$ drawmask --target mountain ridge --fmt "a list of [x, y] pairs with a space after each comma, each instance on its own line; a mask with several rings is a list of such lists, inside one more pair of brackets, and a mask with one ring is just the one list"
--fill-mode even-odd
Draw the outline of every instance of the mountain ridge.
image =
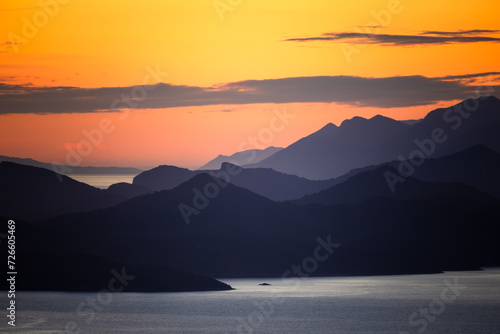
[[[500, 125], [500, 100], [495, 97], [491, 96], [477, 99], [469, 99], [448, 108], [439, 108], [429, 112], [424, 119], [411, 125], [382, 116], [377, 116], [367, 119], [356, 117], [350, 120], [345, 120], [340, 127], [335, 128], [327, 125], [318, 131], [297, 141], [284, 149], [258, 163], [242, 166], [248, 168], [269, 168], [289, 174], [297, 175], [313, 180], [325, 180], [343, 175], [354, 169], [379, 164], [397, 159], [402, 154], [406, 159], [417, 147], [414, 141], [432, 138], [432, 132], [437, 129], [441, 129], [446, 139], [438, 145], [429, 157], [438, 157], [457, 152], [476, 144], [482, 144], [500, 153], [500, 134], [497, 130]], [[472, 112], [467, 111], [471, 105], [475, 106]]]
[[252, 162], [256, 163], [266, 158], [279, 151], [284, 148], [271, 146], [263, 150], [259, 149], [253, 149], [237, 152], [229, 156], [224, 155], [220, 154], [214, 159], [203, 165], [196, 170], [216, 170], [221, 168], [222, 163], [227, 162], [240, 166]]

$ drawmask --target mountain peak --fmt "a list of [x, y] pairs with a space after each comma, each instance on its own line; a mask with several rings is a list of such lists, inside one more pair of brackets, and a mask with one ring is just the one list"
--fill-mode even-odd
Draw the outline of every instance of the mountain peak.
[[367, 119], [359, 116], [352, 117], [354, 118], [344, 120], [341, 124], [340, 127], [351, 126], [355, 124], [360, 124], [363, 122], [367, 121]]
[[333, 123], [329, 122], [331, 123], [326, 124], [321, 130], [326, 129], [333, 129], [338, 127]]
[[318, 131], [314, 133], [314, 135], [318, 135], [327, 136], [333, 134], [338, 128], [335, 124], [331, 123], [328, 123], [319, 130]]
[[452, 106], [445, 108], [440, 108], [430, 111], [424, 118], [425, 121], [432, 122], [437, 122], [442, 120], [445, 113], [449, 110], [457, 110], [462, 107], [469, 106], [484, 112], [490, 113], [490, 115], [498, 115], [497, 109], [500, 109], [500, 99], [494, 96], [482, 96], [484, 97], [472, 98], [468, 98]]
[[394, 120], [388, 117], [381, 115], [377, 114], [379, 115], [376, 115], [369, 120], [371, 121], [394, 121]]

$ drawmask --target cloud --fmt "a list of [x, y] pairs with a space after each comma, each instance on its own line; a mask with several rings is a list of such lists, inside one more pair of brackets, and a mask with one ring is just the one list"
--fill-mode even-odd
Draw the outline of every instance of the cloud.
[[498, 78], [500, 76], [500, 72], [486, 72], [484, 73], [473, 74], [457, 75], [451, 75], [438, 78], [439, 79], [447, 80], [468, 79], [477, 79], [487, 77], [491, 80], [494, 78]]
[[357, 44], [375, 44], [383, 46], [405, 46], [428, 45], [460, 44], [469, 43], [487, 42], [496, 43], [500, 42], [500, 38], [492, 36], [490, 34], [496, 34], [500, 32], [499, 30], [477, 30], [443, 31], [424, 31], [417, 34], [409, 35], [389, 34], [371, 33], [353, 32], [325, 33], [319, 36], [292, 38], [283, 40], [287, 42], [312, 42], [314, 41], [341, 42]]
[[426, 31], [422, 32], [422, 34], [429, 35], [439, 35], [452, 36], [463, 35], [461, 36], [468, 35], [473, 35], [491, 33], [497, 33], [500, 31], [498, 30], [484, 30], [477, 29], [473, 30], [468, 30], [448, 31]]
[[22, 43], [6, 42], [5, 42], [0, 44], [0, 53], [6, 53], [12, 49], [15, 48], [13, 47]]
[[[112, 111], [131, 108], [141, 109], [244, 104], [265, 103], [312, 103], [316, 102], [345, 104], [354, 106], [387, 108], [398, 107], [407, 107], [433, 104], [440, 101], [453, 101], [473, 95], [477, 86], [473, 81], [488, 78], [498, 79], [500, 72], [491, 72], [434, 78], [421, 76], [405, 76], [378, 78], [373, 78], [350, 76], [330, 76], [298, 77], [262, 80], [249, 80], [222, 84], [210, 87], [180, 86], [162, 83], [157, 85], [122, 87], [88, 88], [68, 87], [43, 87], [0, 84], [0, 115], [33, 113], [39, 114], [82, 113]], [[230, 112], [230, 109], [222, 109], [218, 111]]]

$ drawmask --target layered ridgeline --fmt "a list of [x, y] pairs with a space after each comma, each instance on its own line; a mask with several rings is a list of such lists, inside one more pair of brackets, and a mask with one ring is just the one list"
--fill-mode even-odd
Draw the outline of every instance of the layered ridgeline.
[[236, 165], [230, 163], [224, 162], [219, 170], [200, 170], [192, 171], [188, 169], [171, 166], [160, 166], [144, 172], [136, 176], [133, 181], [134, 186], [140, 186], [152, 189], [157, 191], [172, 189], [187, 181], [197, 175], [207, 173], [216, 177], [221, 178], [233, 184], [250, 190], [255, 193], [276, 201], [292, 200], [300, 198], [305, 195], [314, 193], [327, 188], [339, 182], [333, 179], [329, 180], [315, 181], [304, 178], [275, 171], [268, 168], [242, 168]]
[[[476, 145], [465, 150], [445, 157], [424, 160], [415, 167], [411, 160], [394, 161], [353, 171], [338, 179], [334, 186], [314, 194], [305, 196], [294, 203], [303, 204], [314, 203], [332, 205], [346, 203], [359, 203], [368, 198], [381, 197], [409, 200], [420, 199], [430, 199], [436, 201], [453, 196], [465, 198], [471, 200], [493, 202], [500, 197], [500, 179], [498, 175], [500, 170], [500, 154], [482, 145]], [[345, 179], [344, 183], [339, 181]]]
[[[301, 203], [278, 203], [208, 174], [199, 174], [177, 187], [134, 198], [116, 206], [89, 212], [61, 216], [34, 226], [27, 225], [22, 237], [26, 242], [26, 251], [42, 251], [49, 254], [88, 254], [119, 263], [157, 266], [218, 277], [375, 274], [392, 274], [434, 272], [457, 269], [476, 269], [485, 265], [499, 264], [497, 239], [500, 231], [499, 199], [461, 183], [426, 182], [409, 177], [392, 192], [385, 179], [384, 172], [399, 173], [396, 167], [382, 166], [371, 171], [360, 173], [333, 187], [317, 194], [322, 199], [327, 192], [326, 200], [308, 200]], [[498, 182], [499, 175], [491, 174], [492, 182]], [[333, 202], [330, 197], [329, 191], [334, 191]]]
[[425, 158], [445, 156], [460, 151], [477, 144], [482, 144], [500, 153], [500, 100], [495, 97], [469, 99], [450, 108], [431, 111], [422, 121], [414, 123], [401, 122], [382, 116], [376, 116], [370, 119], [358, 117], [344, 121], [339, 127], [330, 123], [320, 130], [300, 140], [256, 164], [246, 165], [253, 168], [271, 168], [275, 170], [312, 179], [328, 179], [340, 176], [354, 169], [399, 159], [409, 159], [411, 154], [416, 150], [423, 152]]
[[[412, 142], [411, 151], [395, 155], [412, 159], [400, 161], [392, 157], [378, 164], [352, 170], [340, 177], [323, 181], [314, 181], [264, 168], [242, 168], [225, 162], [219, 170], [205, 172], [187, 170], [171, 166], [162, 166], [137, 176], [133, 185], [116, 185], [104, 191], [80, 183], [47, 170], [9, 163], [0, 163], [0, 189], [4, 204], [0, 213], [6, 219], [16, 219], [16, 235], [20, 254], [25, 254], [26, 289], [92, 289], [103, 284], [114, 273], [124, 267], [128, 275], [140, 277], [137, 290], [169, 291], [230, 288], [189, 272], [215, 277], [291, 276], [424, 273], [460, 269], [476, 269], [486, 265], [500, 265], [498, 237], [500, 232], [499, 218], [500, 158], [497, 150], [484, 143], [498, 135], [500, 129], [490, 112], [472, 114], [459, 126], [455, 117], [456, 131], [461, 131], [469, 121], [483, 128], [483, 133], [465, 132], [459, 141], [444, 127], [431, 129], [429, 135]], [[30, 285], [37, 273], [54, 265], [53, 261], [59, 262], [73, 280], [52, 285], [50, 272], [44, 273], [39, 286]], [[446, 146], [466, 148], [453, 153], [435, 156], [431, 154]], [[99, 280], [79, 279], [87, 267]], [[496, 104], [498, 99], [476, 100], [479, 112], [484, 104]], [[45, 211], [45, 220], [34, 224], [26, 221], [34, 221], [38, 211]], [[425, 120], [413, 125], [395, 122], [406, 129], [422, 124]], [[189, 287], [181, 287], [185, 281], [192, 282]], [[485, 126], [485, 118], [490, 120], [490, 127]], [[169, 275], [176, 278], [167, 284]], [[101, 199], [91, 203], [93, 197]]]

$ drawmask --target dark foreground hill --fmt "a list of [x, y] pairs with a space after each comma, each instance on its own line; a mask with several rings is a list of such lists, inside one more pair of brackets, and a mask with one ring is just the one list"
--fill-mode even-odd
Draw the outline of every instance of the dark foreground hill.
[[[146, 265], [134, 265], [107, 261], [99, 257], [81, 254], [59, 255], [34, 252], [18, 252], [18, 258], [22, 260], [22, 274], [16, 276], [16, 291], [34, 290], [43, 291], [89, 291], [94, 292], [99, 291], [104, 293], [113, 292], [165, 292], [198, 291], [231, 290], [229, 285], [208, 277], [184, 272], [160, 266]], [[3, 280], [0, 286], [0, 290], [8, 290], [7, 280]]]
[[81, 212], [115, 205], [124, 201], [125, 197], [102, 190], [74, 180], [66, 176], [57, 174], [47, 169], [8, 162], [0, 162], [0, 213], [7, 217], [30, 220], [40, 220], [66, 213]]

